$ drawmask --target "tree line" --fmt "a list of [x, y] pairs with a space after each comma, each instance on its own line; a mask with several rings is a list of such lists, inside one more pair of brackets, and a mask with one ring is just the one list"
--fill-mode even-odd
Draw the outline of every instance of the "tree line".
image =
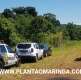
[[62, 44], [64, 40], [81, 40], [81, 26], [79, 25], [77, 25], [73, 23], [61, 24], [59, 20], [57, 19], [55, 14], [50, 13], [46, 13], [42, 15], [38, 15], [38, 11], [37, 13], [36, 8], [32, 7], [16, 7], [18, 8], [7, 9], [3, 9], [5, 10], [1, 13], [0, 14], [0, 40], [4, 40], [7, 43], [12, 46], [14, 46], [18, 43], [23, 41], [36, 42], [46, 43], [50, 45], [50, 46], [54, 46], [55, 47], [60, 46], [61, 42]]

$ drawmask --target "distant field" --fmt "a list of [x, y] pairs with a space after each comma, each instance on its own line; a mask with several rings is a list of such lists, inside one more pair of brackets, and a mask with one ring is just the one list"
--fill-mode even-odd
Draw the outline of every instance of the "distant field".
[[[68, 69], [77, 68], [75, 69], [80, 68], [81, 68], [81, 41], [69, 41], [67, 42], [62, 46], [59, 48], [53, 48], [52, 55], [53, 56], [50, 56], [38, 61], [37, 63], [27, 63], [29, 62], [22, 64], [20, 65], [22, 66], [16, 68], [23, 68], [21, 69], [28, 68], [63, 68]], [[8, 79], [15, 80], [48, 80], [48, 78], [50, 78], [54, 77], [55, 75], [50, 75], [51, 76], [45, 75], [41, 76], [43, 75], [6, 75], [4, 76], [0, 76], [0, 80], [10, 80]], [[78, 80], [77, 79], [81, 80], [81, 75], [64, 75], [63, 74], [63, 77], [64, 76], [67, 77], [65, 76], [69, 77], [78, 78], [74, 80]], [[62, 76], [60, 75], [56, 75], [56, 76]], [[58, 80], [60, 80], [59, 78]], [[15, 70], [15, 67], [14, 68]], [[43, 79], [44, 78], [46, 79]]]

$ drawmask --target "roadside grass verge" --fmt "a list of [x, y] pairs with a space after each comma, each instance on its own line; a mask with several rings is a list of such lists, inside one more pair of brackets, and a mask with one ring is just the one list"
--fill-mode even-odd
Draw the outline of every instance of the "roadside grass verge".
[[[81, 68], [81, 58], [80, 60], [81, 56], [81, 41], [70, 41], [66, 42], [63, 44], [64, 45], [58, 48], [53, 48], [52, 55], [53, 56], [49, 56], [45, 58], [44, 57], [41, 61], [40, 59], [37, 63], [25, 63], [20, 65], [22, 66], [15, 68], [16, 67], [10, 69], [15, 69], [19, 68], [24, 69], [29, 69], [33, 68], [37, 69], [44, 68], [42, 69], [51, 68], [49, 69], [53, 68], [51, 69], [56, 68], [62, 69], [60, 68], [70, 69], [74, 68], [78, 69], [76, 68]], [[0, 80], [10, 80], [8, 79], [17, 80], [27, 80], [27, 79], [22, 79], [24, 78], [23, 76], [25, 75], [3, 75], [5, 76], [0, 76]], [[75, 61], [78, 57], [79, 59], [79, 61]], [[79, 76], [76, 77], [81, 79], [81, 76], [77, 77]], [[35, 80], [33, 77], [32, 75], [33, 80]], [[25, 78], [27, 78], [27, 76], [25, 76]], [[76, 76], [74, 75], [73, 75], [74, 77]], [[35, 76], [34, 76], [35, 78], [37, 77]], [[42, 76], [38, 77], [41, 78], [41, 77]], [[30, 80], [32, 80], [31, 78]]]

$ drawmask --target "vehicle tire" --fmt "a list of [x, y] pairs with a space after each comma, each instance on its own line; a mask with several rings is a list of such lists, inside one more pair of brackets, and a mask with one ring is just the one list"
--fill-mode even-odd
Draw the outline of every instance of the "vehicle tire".
[[42, 59], [45, 57], [42, 55], [41, 58]]
[[51, 56], [51, 53], [48, 53], [47, 56]]
[[4, 65], [2, 61], [0, 61], [0, 69], [4, 69]]
[[18, 67], [20, 66], [21, 60], [19, 58], [18, 62], [16, 62], [15, 66]]
[[38, 54], [36, 54], [36, 56], [34, 58], [34, 62], [37, 62], [38, 60]]
[[43, 56], [46, 57], [48, 56], [47, 53]]

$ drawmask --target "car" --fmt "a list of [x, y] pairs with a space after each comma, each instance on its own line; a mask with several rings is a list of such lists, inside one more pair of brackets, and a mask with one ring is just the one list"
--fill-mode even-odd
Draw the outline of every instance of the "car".
[[39, 61], [38, 60], [38, 59], [43, 58], [43, 51], [40, 47], [39, 49], [39, 45], [40, 44], [31, 42], [27, 42], [25, 43], [21, 43], [17, 44], [16, 49], [16, 53], [21, 60], [23, 59], [21, 58], [28, 59], [34, 59], [35, 62]]
[[44, 57], [49, 56], [51, 56], [51, 51], [52, 53], [51, 46], [50, 48], [47, 44], [43, 43], [39, 43], [40, 48], [43, 49], [43, 55]]
[[3, 43], [0, 43], [0, 69], [2, 69], [8, 66], [16, 65], [17, 67], [19, 64], [19, 59], [16, 54], [15, 54], [11, 48], [11, 46], [10, 48], [7, 44]]

